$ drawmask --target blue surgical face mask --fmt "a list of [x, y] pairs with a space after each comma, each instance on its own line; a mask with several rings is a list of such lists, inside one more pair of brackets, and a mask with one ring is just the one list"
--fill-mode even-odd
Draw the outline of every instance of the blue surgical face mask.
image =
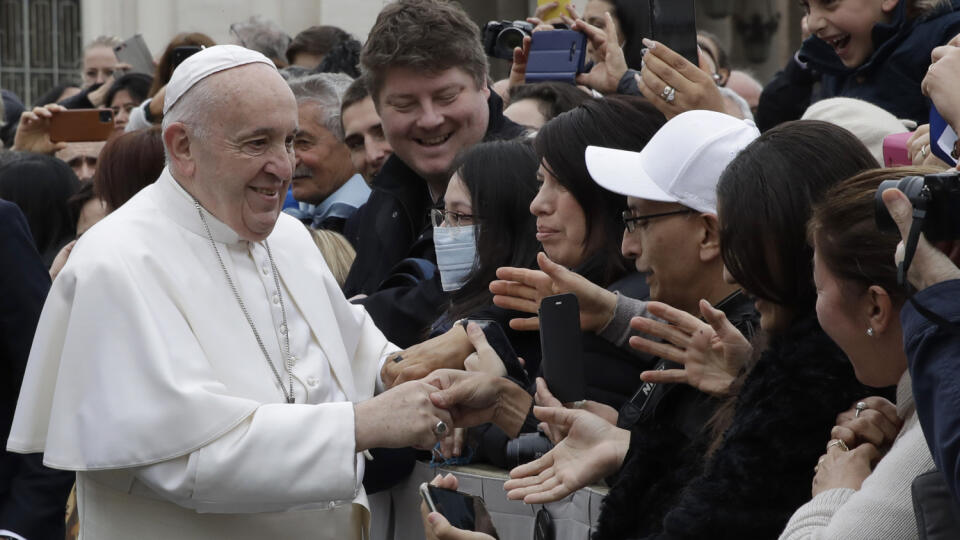
[[440, 274], [443, 291], [454, 291], [460, 289], [467, 281], [474, 267], [476, 255], [476, 247], [474, 229], [473, 225], [455, 227], [435, 227], [433, 236], [437, 260], [437, 264]]

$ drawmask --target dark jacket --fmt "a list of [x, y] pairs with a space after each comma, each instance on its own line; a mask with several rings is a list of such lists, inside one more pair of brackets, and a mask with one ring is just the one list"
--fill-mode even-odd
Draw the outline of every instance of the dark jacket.
[[49, 276], [33, 244], [26, 220], [16, 205], [0, 199], [0, 260], [4, 261], [4, 270], [0, 274], [0, 358], [4, 370], [1, 378], [3, 411], [1, 421], [3, 449], [0, 449], [0, 529], [9, 530], [29, 539], [64, 539], [65, 501], [75, 478], [75, 473], [48, 469], [42, 465], [42, 454], [14, 454], [5, 450], [33, 337], [50, 284]]
[[[390, 341], [402, 347], [407, 347], [422, 340], [430, 326], [441, 314], [445, 306], [445, 297], [439, 285], [439, 274], [413, 285], [383, 287], [395, 265], [407, 258], [419, 258], [436, 263], [428, 210], [434, 205], [425, 180], [394, 154], [387, 161], [375, 179], [369, 200], [348, 221], [344, 232], [358, 252], [344, 286], [345, 295], [349, 298], [358, 294], [369, 295], [358, 303], [364, 305], [376, 324]], [[503, 102], [492, 90], [488, 99], [489, 121], [484, 141], [516, 138], [525, 130], [502, 115]]]
[[755, 120], [760, 131], [764, 132], [784, 122], [800, 119], [811, 103], [812, 95], [819, 94], [819, 89], [815, 87], [820, 83], [821, 74], [793, 57], [781, 71], [777, 72], [771, 80], [764, 87], [759, 100]]
[[899, 118], [911, 119], [920, 123], [928, 123], [929, 101], [922, 95], [920, 84], [931, 62], [930, 55], [934, 48], [945, 43], [960, 32], [960, 4], [960, 0], [953, 0], [953, 4], [909, 20], [906, 16], [906, 1], [899, 1], [890, 24], [875, 24], [872, 35], [876, 50], [865, 63], [853, 69], [846, 68], [830, 45], [815, 37], [807, 38], [797, 56], [811, 68], [822, 73], [820, 94], [813, 101], [838, 96], [862, 99], [883, 108]]
[[810, 498], [810, 487], [817, 458], [822, 454], [837, 413], [872, 391], [857, 382], [847, 358], [822, 330], [812, 312], [794, 323], [785, 334], [775, 337], [748, 374], [737, 397], [733, 420], [717, 450], [706, 461], [701, 457], [713, 438], [707, 429], [681, 453], [674, 449], [683, 446], [682, 434], [676, 430], [666, 431], [664, 436], [647, 437], [657, 426], [632, 431], [631, 445], [619, 478], [604, 501], [595, 538], [720, 539], [777, 538], [793, 512]]
[[[960, 337], [939, 326], [917, 311], [913, 304], [908, 302], [901, 311], [901, 320], [905, 347], [918, 417], [935, 462], [945, 478], [947, 486], [956, 501], [960, 501], [960, 422]], [[913, 299], [927, 309], [956, 324], [960, 321], [960, 280], [952, 280], [934, 285], [916, 294]]]

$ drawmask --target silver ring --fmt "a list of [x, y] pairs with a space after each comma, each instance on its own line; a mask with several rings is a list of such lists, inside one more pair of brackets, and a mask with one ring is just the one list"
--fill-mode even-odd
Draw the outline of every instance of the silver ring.
[[659, 96], [668, 103], [672, 103], [675, 99], [676, 95], [676, 91], [672, 86], [666, 85]]
[[859, 418], [863, 410], [867, 409], [868, 407], [866, 403], [862, 401], [860, 401], [855, 405], [856, 410], [855, 414], [855, 418]]
[[921, 153], [922, 158], [926, 158], [928, 153], [927, 149], [928, 145], [923, 145], [920, 150], [920, 155]]
[[443, 437], [449, 429], [447, 425], [444, 421], [440, 421], [435, 425], [434, 430], [435, 434], [439, 437]]

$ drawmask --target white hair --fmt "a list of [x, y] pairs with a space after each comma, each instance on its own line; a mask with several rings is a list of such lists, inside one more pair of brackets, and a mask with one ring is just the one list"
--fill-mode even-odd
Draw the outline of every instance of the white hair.
[[319, 122], [342, 142], [345, 138], [341, 121], [341, 109], [343, 96], [354, 80], [349, 76], [342, 73], [320, 73], [290, 80], [288, 84], [296, 99], [298, 106], [307, 102], [319, 103], [322, 116]]
[[[170, 110], [165, 113], [161, 123], [163, 133], [174, 123], [181, 123], [187, 127], [188, 135], [191, 139], [200, 140], [208, 139], [210, 135], [209, 123], [211, 119], [211, 114], [225, 99], [224, 92], [213, 84], [213, 75], [199, 81], [180, 97]], [[171, 152], [164, 140], [164, 151], [167, 164], [171, 164]]]

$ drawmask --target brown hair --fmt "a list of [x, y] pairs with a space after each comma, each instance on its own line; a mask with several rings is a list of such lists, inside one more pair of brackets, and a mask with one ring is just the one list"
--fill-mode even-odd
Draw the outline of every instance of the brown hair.
[[173, 50], [178, 47], [185, 46], [198, 46], [209, 47], [216, 44], [208, 35], [201, 33], [182, 33], [175, 36], [169, 43], [157, 63], [155, 71], [152, 85], [148, 93], [148, 97], [153, 97], [160, 89], [168, 83], [173, 71], [171, 64], [171, 58]]
[[338, 27], [330, 25], [312, 26], [302, 31], [294, 37], [285, 53], [287, 61], [292, 64], [296, 55], [302, 52], [324, 56], [328, 54], [339, 43], [350, 38], [350, 34]]
[[158, 125], [151, 128], [125, 133], [112, 139], [106, 144], [101, 152], [96, 172], [93, 181], [96, 195], [104, 200], [111, 212], [118, 208], [143, 188], [152, 183], [160, 176], [165, 164], [161, 130]]
[[935, 169], [923, 167], [900, 167], [868, 170], [850, 178], [831, 188], [820, 202], [814, 206], [807, 229], [808, 243], [817, 248], [819, 262], [823, 264], [835, 275], [844, 281], [861, 285], [863, 290], [875, 284], [883, 287], [897, 304], [902, 304], [905, 298], [902, 289], [897, 282], [897, 270], [894, 264], [894, 254], [900, 239], [899, 233], [879, 231], [875, 219], [875, 195], [881, 181], [940, 172]]
[[478, 88], [486, 84], [488, 63], [480, 39], [479, 28], [467, 15], [459, 5], [442, 0], [399, 0], [384, 7], [378, 16], [361, 54], [361, 62], [364, 73], [368, 75], [367, 87], [376, 104], [378, 100], [388, 68], [403, 67], [435, 74], [454, 67], [461, 68], [473, 78]]

